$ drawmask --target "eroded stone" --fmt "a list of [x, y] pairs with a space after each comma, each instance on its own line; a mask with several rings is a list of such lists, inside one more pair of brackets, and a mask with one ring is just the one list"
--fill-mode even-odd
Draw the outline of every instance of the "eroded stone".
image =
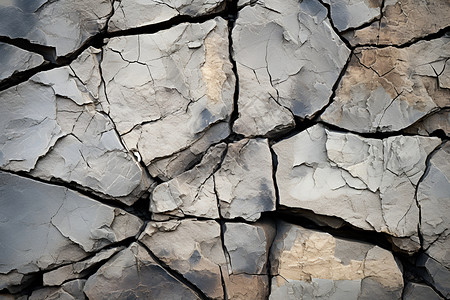
[[307, 229], [279, 221], [277, 229], [277, 235], [271, 248], [272, 284], [270, 299], [300, 299], [304, 298], [321, 299], [371, 299], [375, 295], [382, 295], [382, 299], [400, 299], [403, 287], [403, 279], [402, 274], [392, 254], [388, 251], [374, 245], [337, 238], [327, 233]]
[[114, 3], [114, 14], [110, 19], [108, 25], [108, 31], [112, 32], [156, 24], [169, 20], [177, 16], [187, 16], [194, 17], [214, 13], [223, 10], [225, 0], [170, 0], [160, 1], [156, 0], [142, 1], [124, 0], [126, 1], [119, 1]]
[[[102, 103], [113, 120], [129, 149], [137, 149], [142, 156], [142, 161], [148, 166], [155, 161], [172, 156], [191, 147], [201, 139], [203, 143], [214, 142], [215, 137], [207, 134], [211, 131], [230, 131], [226, 126], [233, 108], [234, 78], [228, 52], [227, 23], [221, 17], [198, 24], [184, 23], [154, 34], [119, 37], [111, 39], [105, 47], [105, 52], [102, 64], [102, 73], [105, 81], [108, 100]], [[200, 147], [202, 152], [208, 148], [209, 144], [205, 147]]]
[[421, 41], [406, 48], [387, 47], [383, 48], [357, 48], [353, 56], [344, 76], [339, 84], [334, 101], [326, 110], [321, 118], [328, 123], [357, 132], [396, 131], [406, 128], [433, 111], [449, 105], [450, 91], [445, 85], [438, 85], [440, 77], [449, 72], [444, 66], [450, 55], [450, 38], [440, 38], [429, 41]]
[[136, 235], [143, 223], [140, 219], [120, 209], [107, 206], [66, 188], [39, 182], [0, 171], [0, 200], [2, 209], [0, 213], [0, 246], [2, 255], [0, 257], [0, 274], [7, 274], [15, 269], [22, 274], [27, 274], [54, 267], [62, 264], [79, 261], [87, 256], [89, 252], [98, 251], [103, 247]]
[[239, 116], [233, 128], [235, 132], [248, 136], [261, 135], [271, 135], [293, 127], [293, 115], [303, 118], [310, 117], [327, 104], [332, 93], [332, 88], [348, 58], [350, 52], [332, 29], [327, 17], [327, 9], [318, 1], [302, 1], [299, 6], [298, 1], [259, 1], [253, 6], [246, 6], [241, 10], [232, 34], [233, 40], [233, 56], [236, 62], [239, 79]]
[[149, 223], [139, 239], [143, 243], [160, 259], [172, 269], [180, 273], [185, 278], [200, 289], [209, 297], [215, 299], [223, 299], [222, 277], [228, 274], [225, 257], [222, 246], [220, 225], [215, 221], [210, 220], [204, 221], [200, 221], [193, 219], [185, 219], [180, 221], [152, 222]]
[[245, 139], [228, 145], [228, 150], [220, 169], [214, 175], [215, 188], [219, 202], [220, 213], [222, 217], [230, 219], [240, 217], [250, 221], [256, 221], [262, 212], [275, 210], [275, 189], [272, 176], [272, 156], [266, 139]]
[[45, 0], [39, 0], [37, 1], [3, 1], [0, 7], [0, 36], [5, 36], [14, 39], [25, 39], [33, 43], [53, 48], [55, 56], [65, 56], [80, 48], [88, 39], [97, 34], [104, 29], [106, 22], [112, 11], [112, 5], [110, 0], [102, 0], [94, 2], [86, 0], [74, 2], [70, 0], [49, 1]]
[[384, 2], [382, 17], [380, 22], [373, 22], [370, 26], [349, 32], [343, 36], [348, 39], [352, 45], [376, 44], [381, 45], [399, 45], [416, 40], [431, 34], [435, 33], [444, 28], [448, 27], [450, 23], [448, 16], [450, 12], [450, 3], [446, 1], [397, 0], [390, 0]]
[[138, 298], [149, 299], [200, 299], [192, 290], [171, 275], [153, 260], [144, 247], [134, 242], [131, 246], [120, 252], [105, 264], [93, 275], [88, 279], [84, 288], [84, 292], [90, 300], [106, 299], [134, 299]]
[[280, 195], [280, 204], [288, 207], [309, 209], [318, 214], [338, 217], [359, 228], [388, 233], [396, 237], [418, 236], [417, 228], [419, 221], [419, 211], [415, 201], [415, 191], [418, 181], [425, 171], [427, 155], [440, 144], [440, 140], [436, 138], [397, 136], [384, 139], [375, 139], [363, 138], [357, 135], [334, 132], [318, 124], [294, 136], [275, 144], [273, 148], [277, 156], [278, 164], [276, 176]]

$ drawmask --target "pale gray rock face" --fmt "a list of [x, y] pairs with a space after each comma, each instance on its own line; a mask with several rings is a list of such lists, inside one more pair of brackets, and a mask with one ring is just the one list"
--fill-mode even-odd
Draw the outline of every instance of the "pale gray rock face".
[[245, 139], [228, 145], [228, 149], [225, 157], [220, 169], [214, 175], [215, 188], [219, 202], [219, 207], [221, 216], [228, 219], [240, 217], [250, 221], [256, 221], [262, 212], [275, 210], [275, 189], [272, 176], [272, 158], [267, 139]]
[[321, 117], [325, 122], [357, 132], [398, 131], [411, 125], [439, 107], [449, 106], [450, 88], [443, 84], [438, 84], [442, 76], [450, 72], [445, 66], [447, 60], [450, 55], [450, 39], [445, 37], [429, 41], [420, 41], [407, 48], [388, 47], [379, 49], [375, 48], [357, 48], [344, 76], [339, 84], [334, 101], [326, 110]]
[[416, 236], [419, 219], [419, 211], [415, 201], [415, 188], [425, 169], [425, 161], [428, 154], [441, 143], [437, 138], [395, 136], [384, 139], [375, 139], [363, 138], [357, 135], [340, 133], [328, 130], [320, 125], [316, 125], [273, 146], [278, 159], [278, 164], [276, 176], [280, 198], [280, 204], [288, 207], [308, 209], [319, 214], [338, 217], [359, 228], [388, 233], [396, 237]]
[[64, 56], [73, 52], [78, 49], [90, 38], [101, 31], [105, 27], [107, 19], [112, 12], [112, 5], [110, 0], [102, 0], [94, 2], [87, 0], [78, 1], [64, 0], [53, 1], [41, 0], [37, 1], [3, 1], [0, 5], [0, 36], [5, 36], [12, 39], [24, 39], [28, 40], [32, 43], [54, 48], [56, 56]]
[[79, 261], [90, 252], [99, 250], [103, 247], [136, 235], [143, 223], [140, 219], [119, 209], [104, 205], [87, 197], [63, 187], [46, 184], [0, 171], [0, 202], [2, 209], [0, 213], [0, 247], [2, 255], [0, 257], [0, 274], [7, 274], [11, 271], [16, 270], [22, 274], [26, 274], [54, 267], [66, 263]]
[[344, 31], [350, 28], [355, 28], [371, 22], [375, 19], [379, 19], [381, 11], [382, 0], [324, 0], [324, 2], [330, 5], [331, 14], [331, 18], [335, 27], [340, 31]]
[[272, 285], [270, 299], [373, 299], [374, 295], [382, 295], [381, 299], [400, 299], [403, 287], [403, 279], [402, 274], [391, 252], [374, 245], [344, 239], [336, 238], [328, 233], [312, 230], [279, 221], [277, 228], [277, 234], [271, 249]]
[[430, 160], [428, 172], [418, 186], [417, 195], [417, 199], [421, 209], [421, 221], [420, 228], [423, 238], [423, 246], [427, 254], [449, 269], [450, 269], [450, 221], [448, 217], [450, 213], [450, 143], [446, 142], [437, 152], [433, 153]]
[[195, 293], [182, 283], [171, 275], [153, 260], [145, 248], [134, 242], [131, 246], [117, 254], [88, 279], [84, 288], [84, 292], [87, 296], [89, 300], [95, 300], [102, 299], [106, 300], [115, 299], [172, 299], [176, 300], [193, 299], [200, 299]]
[[88, 273], [88, 270], [92, 267], [108, 259], [113, 255], [119, 251], [123, 250], [125, 247], [117, 247], [100, 251], [92, 257], [75, 263], [63, 266], [49, 272], [43, 274], [43, 284], [46, 286], [57, 286], [62, 284], [67, 281], [74, 279], [81, 278], [85, 277]]
[[271, 244], [275, 236], [275, 228], [274, 224], [258, 222], [253, 224], [239, 223], [225, 223], [224, 228], [224, 243], [228, 258], [229, 258], [229, 267], [233, 275], [241, 274], [256, 275], [261, 275], [268, 274], [267, 269], [268, 255]]
[[223, 299], [222, 276], [228, 275], [227, 265], [222, 246], [220, 225], [215, 221], [210, 220], [204, 221], [200, 221], [193, 219], [186, 219], [179, 221], [174, 220], [163, 222], [150, 222], [138, 240], [144, 244], [162, 261], [170, 268], [177, 271], [185, 278], [204, 292], [206, 296], [215, 299]]
[[416, 263], [417, 266], [423, 269], [421, 274], [423, 278], [443, 295], [445, 299], [450, 298], [450, 270], [432, 258], [425, 254], [422, 254]]
[[3, 43], [0, 42], [0, 53], [2, 54], [0, 57], [0, 64], [2, 67], [0, 70], [0, 82], [8, 78], [15, 73], [25, 71], [37, 67], [41, 65], [45, 62], [44, 58], [40, 55], [32, 52], [29, 52], [15, 46]]
[[438, 295], [432, 288], [426, 285], [416, 283], [408, 282], [405, 287], [405, 289], [403, 295], [403, 299], [406, 300], [419, 300], [423, 299], [432, 300], [443, 300], [443, 298]]
[[95, 104], [101, 97], [101, 80], [98, 68], [98, 50], [90, 48], [68, 67], [59, 68], [37, 74], [24, 83], [0, 92], [0, 100], [3, 108], [0, 112], [0, 168], [13, 171], [31, 171], [31, 175], [48, 180], [55, 178], [68, 182], [75, 182], [100, 194], [115, 198], [127, 204], [132, 204], [146, 191], [152, 182], [132, 156], [124, 147], [110, 119], [96, 110]]
[[115, 1], [114, 6], [114, 14], [110, 19], [108, 25], [108, 31], [112, 32], [150, 25], [151, 25], [167, 21], [177, 16], [187, 16], [194, 17], [209, 14], [223, 10], [225, 0], [167, 0], [163, 1], [155, 0], [146, 1], [126, 0], [121, 1]]
[[448, 17], [450, 10], [450, 3], [446, 1], [399, 0], [386, 0], [382, 12], [383, 16], [379, 22], [373, 22], [370, 26], [348, 32], [343, 36], [353, 45], [375, 44], [382, 45], [400, 45], [426, 36], [435, 33], [444, 28], [450, 25], [450, 21]]
[[82, 300], [87, 299], [83, 292], [83, 290], [86, 280], [75, 280], [63, 284], [58, 288], [46, 288], [35, 290], [27, 300], [48, 300], [52, 299], [69, 300]]
[[179, 216], [191, 216], [211, 218], [219, 218], [218, 201], [215, 191], [215, 186], [213, 174], [219, 167], [227, 147], [226, 144], [222, 143], [212, 148], [206, 153], [201, 162], [192, 169], [181, 174], [169, 181], [161, 184], [156, 187], [152, 193], [150, 203], [150, 211], [159, 214], [165, 214]]
[[199, 141], [203, 143], [218, 141], [208, 133], [228, 131], [228, 121], [233, 108], [233, 97], [235, 81], [228, 53], [227, 23], [221, 17], [198, 24], [184, 23], [155, 34], [141, 35], [114, 38], [105, 46], [102, 64], [103, 77], [106, 83], [106, 91], [109, 103], [103, 102], [105, 109], [114, 121], [128, 148], [139, 150], [143, 161], [148, 167], [156, 160], [169, 157], [191, 147], [201, 148], [200, 153], [207, 149], [202, 145], [193, 145]]
[[328, 103], [332, 92], [332, 88], [349, 56], [350, 52], [332, 29], [327, 17], [327, 9], [317, 1], [290, 1], [259, 1], [253, 6], [246, 6], [241, 10], [232, 34], [233, 40], [233, 56], [236, 62], [240, 82], [239, 93], [239, 116], [233, 129], [236, 132], [247, 136], [272, 134], [293, 127], [293, 115], [305, 118], [313, 115]]

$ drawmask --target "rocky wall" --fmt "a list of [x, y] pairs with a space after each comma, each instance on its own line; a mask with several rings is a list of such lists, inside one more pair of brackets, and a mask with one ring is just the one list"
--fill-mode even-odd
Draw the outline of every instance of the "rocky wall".
[[0, 299], [40, 300], [47, 299], [336, 299], [406, 299], [450, 299], [450, 53], [450, 2], [413, 0], [79, 0], [5, 0], [0, 2]]

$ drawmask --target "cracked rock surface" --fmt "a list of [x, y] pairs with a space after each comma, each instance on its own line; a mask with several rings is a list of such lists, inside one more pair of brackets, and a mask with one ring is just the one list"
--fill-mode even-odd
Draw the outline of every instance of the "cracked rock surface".
[[450, 30], [448, 1], [395, 0], [87, 0], [3, 0], [0, 9], [0, 299], [15, 300], [182, 299], [255, 300], [272, 299], [397, 300], [450, 299], [450, 143]]

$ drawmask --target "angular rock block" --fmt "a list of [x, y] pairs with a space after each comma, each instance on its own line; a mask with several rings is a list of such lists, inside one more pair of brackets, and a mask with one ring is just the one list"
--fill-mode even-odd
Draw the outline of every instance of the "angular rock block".
[[253, 6], [246, 6], [240, 12], [232, 33], [233, 43], [233, 57], [236, 62], [239, 79], [238, 117], [233, 127], [234, 131], [245, 136], [270, 135], [278, 133], [293, 127], [293, 115], [303, 118], [312, 116], [327, 104], [332, 93], [332, 88], [346, 62], [350, 52], [333, 30], [327, 18], [327, 9], [317, 0], [302, 1], [290, 0], [288, 1], [259, 1]]
[[[91, 253], [99, 250], [106, 246], [137, 235], [143, 223], [140, 219], [120, 209], [105, 205], [64, 187], [47, 184], [0, 171], [0, 204], [2, 208], [0, 212], [0, 253], [0, 274], [8, 274], [16, 271], [20, 274], [28, 274], [55, 267], [64, 264], [79, 261]], [[9, 282], [13, 285], [19, 283], [23, 279], [19, 277], [17, 283]]]
[[400, 299], [403, 287], [403, 279], [402, 274], [391, 252], [374, 245], [338, 238], [326, 233], [282, 222], [278, 222], [277, 235], [271, 249], [272, 287], [269, 299], [381, 299]]
[[113, 11], [112, 3], [108, 0], [101, 0], [94, 2], [87, 0], [76, 1], [66, 0], [51, 1], [45, 0], [39, 0], [35, 1], [4, 1], [0, 6], [0, 36], [4, 36], [12, 39], [24, 39], [34, 44], [48, 47], [48, 53], [53, 59], [70, 54], [82, 47], [90, 38], [103, 30], [109, 17]]
[[154, 261], [145, 248], [136, 243], [133, 244], [117, 254], [88, 279], [83, 290], [89, 300], [109, 299], [136, 299], [140, 298], [145, 299], [201, 299], [198, 295]]
[[423, 246], [427, 254], [450, 270], [450, 221], [448, 217], [450, 213], [450, 143], [447, 142], [431, 156], [427, 173], [419, 185], [417, 191], [417, 199], [421, 209], [421, 218], [420, 229], [423, 239]]
[[[233, 97], [235, 85], [235, 79], [229, 59], [227, 31], [227, 22], [219, 17], [199, 24], [182, 23], [169, 29], [153, 34], [127, 36], [112, 38], [104, 48], [104, 56], [101, 66], [108, 98], [103, 101], [102, 105], [114, 121], [120, 134], [128, 148], [138, 150], [145, 165], [149, 166], [159, 160], [174, 156], [188, 149], [197, 155], [207, 150], [209, 146], [228, 136], [229, 130], [228, 122], [233, 108]], [[177, 175], [183, 172], [190, 162], [186, 161], [173, 167], [178, 168]], [[165, 169], [164, 165], [157, 168]]]
[[37, 74], [25, 82], [0, 92], [0, 101], [3, 108], [0, 112], [0, 169], [15, 171], [29, 171], [33, 176], [48, 180], [56, 178], [69, 183], [74, 182], [83, 187], [105, 196], [119, 200], [129, 205], [135, 202], [151, 185], [152, 181], [133, 157], [124, 147], [109, 117], [96, 109], [95, 104], [102, 96], [101, 80], [98, 64], [98, 50], [89, 47], [71, 66], [58, 68]]
[[280, 204], [287, 207], [308, 209], [318, 214], [338, 217], [353, 225], [362, 229], [388, 233], [396, 237], [415, 237], [418, 244], [419, 209], [415, 200], [416, 187], [425, 170], [427, 157], [440, 143], [439, 138], [398, 136], [381, 139], [364, 138], [350, 133], [341, 133], [329, 130], [320, 125], [315, 125], [300, 133], [277, 143], [273, 147], [278, 159], [278, 165], [276, 175], [280, 198]]
[[450, 68], [445, 68], [450, 54], [450, 38], [444, 37], [428, 41], [420, 41], [406, 48], [387, 47], [383, 48], [357, 48], [344, 75], [339, 84], [334, 100], [321, 117], [325, 122], [356, 132], [380, 132], [398, 131], [412, 125], [432, 112], [449, 105], [450, 91], [450, 85], [440, 79], [450, 74]]
[[215, 188], [219, 202], [219, 207], [221, 216], [227, 219], [231, 219], [240, 217], [248, 221], [255, 221], [260, 218], [261, 213], [275, 210], [276, 203], [275, 188], [273, 180], [272, 168], [272, 158], [267, 139], [245, 139], [228, 145], [227, 152], [219, 170], [214, 175]]

